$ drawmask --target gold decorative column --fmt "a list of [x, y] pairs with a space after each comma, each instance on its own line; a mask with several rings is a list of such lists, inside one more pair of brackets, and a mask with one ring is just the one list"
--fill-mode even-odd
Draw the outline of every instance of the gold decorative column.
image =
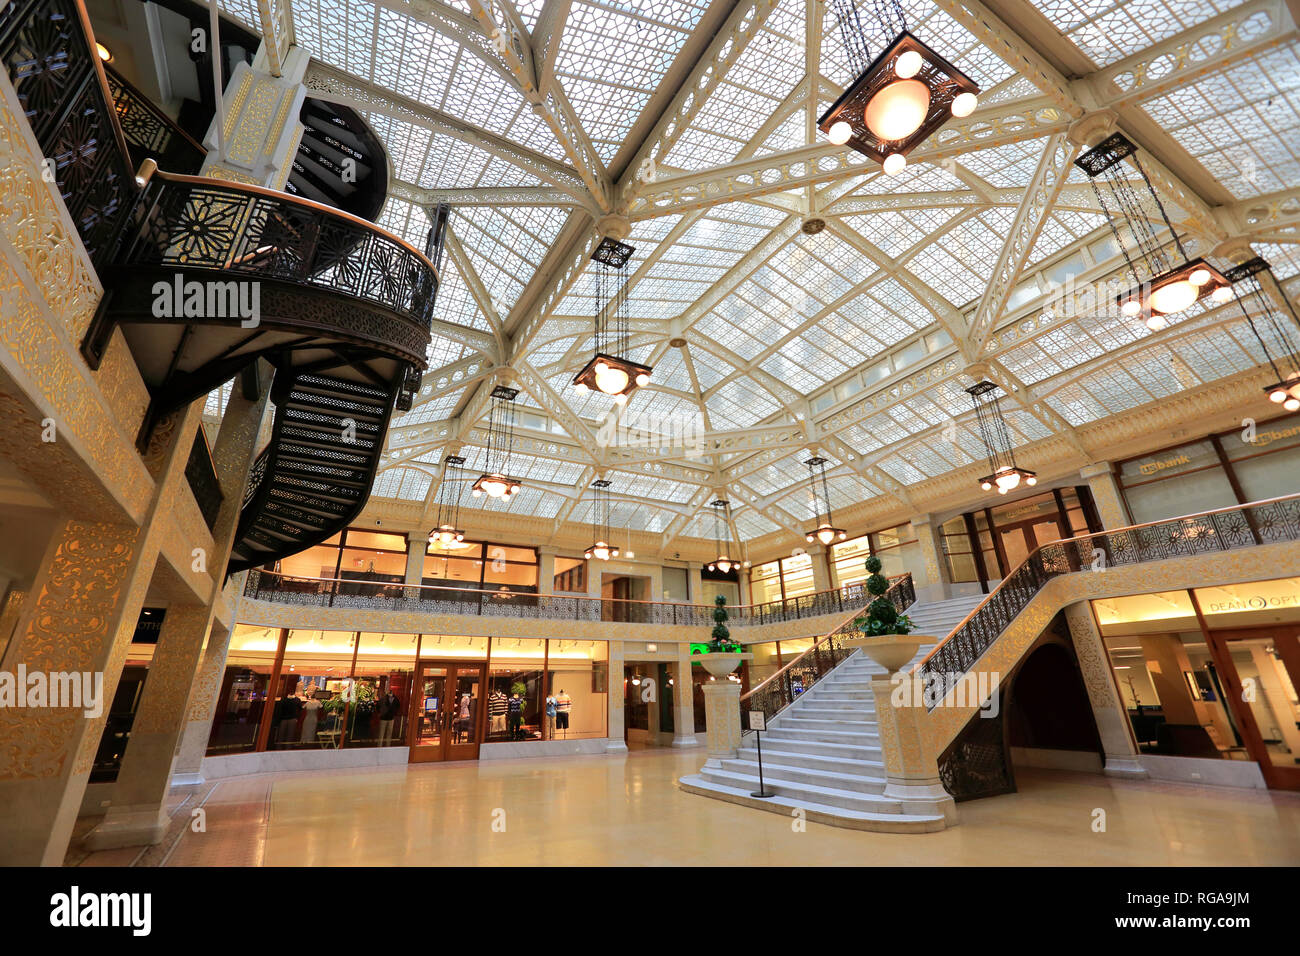
[[1118, 484], [1115, 478], [1113, 465], [1109, 462], [1098, 462], [1080, 469], [1080, 475], [1088, 484], [1104, 529], [1109, 530], [1125, 527], [1130, 524]]
[[678, 658], [671, 666], [673, 678], [674, 736], [672, 747], [691, 748], [699, 745], [695, 735], [695, 718], [692, 669], [690, 658], [690, 643], [684, 642], [678, 645]]
[[914, 581], [918, 601], [941, 601], [951, 597], [951, 589], [944, 574], [944, 563], [937, 538], [938, 530], [932, 523], [930, 514], [912, 517], [911, 524], [916, 536], [924, 567], [925, 581]]
[[625, 753], [627, 749], [625, 739], [625, 668], [624, 641], [608, 641], [608, 724], [606, 753]]
[[1147, 777], [1147, 772], [1141, 765], [1125, 708], [1118, 694], [1101, 634], [1087, 601], [1069, 605], [1064, 611], [1104, 752], [1104, 773], [1113, 776]]

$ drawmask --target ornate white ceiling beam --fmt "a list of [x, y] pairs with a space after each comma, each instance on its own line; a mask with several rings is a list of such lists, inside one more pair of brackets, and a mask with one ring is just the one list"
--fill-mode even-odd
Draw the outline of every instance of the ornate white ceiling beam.
[[490, 295], [455, 233], [449, 221], [445, 230], [444, 242], [445, 247], [461, 278], [478, 308], [490, 326], [497, 343], [497, 357], [505, 354], [506, 348], [501, 318], [497, 313]]
[[619, 209], [627, 210], [639, 186], [655, 179], [654, 165], [664, 162], [678, 140], [693, 123], [709, 96], [759, 33], [764, 23], [779, 4], [779, 0], [740, 0], [699, 61], [683, 83], [652, 132], [637, 150], [615, 189]]
[[[1288, 189], [1237, 202], [1228, 209], [1229, 218], [1247, 238], [1252, 238], [1294, 232], [1300, 225], [1300, 185]], [[1293, 235], [1285, 241], [1297, 241], [1300, 236]]]
[[665, 528], [662, 537], [662, 542], [659, 554], [663, 555], [674, 540], [681, 535], [682, 531], [685, 527], [713, 497], [714, 491], [711, 487], [706, 486], [700, 488], [691, 498], [686, 510], [673, 517]]
[[1080, 148], [1070, 143], [1064, 134], [1057, 134], [1049, 139], [1033, 176], [1026, 189], [988, 284], [976, 310], [969, 332], [963, 344], [963, 353], [973, 360], [984, 354], [996, 322], [1003, 318], [1003, 313], [1012, 292], [1019, 280], [1041, 232], [1071, 171], [1073, 162]]
[[422, 386], [412, 402], [412, 410], [465, 387], [469, 384], [492, 373], [493, 364], [480, 355], [472, 355], [445, 366], [426, 372], [424, 376]]
[[[536, 186], [427, 189], [399, 181], [394, 181], [389, 192], [425, 206], [434, 206], [444, 202], [456, 207], [524, 207], [528, 208], [547, 207], [587, 207], [570, 193], [557, 188]], [[594, 205], [587, 210], [594, 213]]]
[[1065, 439], [1079, 455], [1089, 461], [1093, 460], [1092, 453], [1084, 445], [1074, 427], [1044, 399], [1039, 397], [999, 361], [988, 361], [983, 363], [986, 368], [988, 378], [999, 386], [1009, 399], [1031, 415], [1052, 433]]
[[508, 0], [467, 0], [470, 11], [537, 114], [550, 128], [602, 212], [608, 212], [612, 207], [609, 177], [578, 118], [558, 84], [541, 85], [535, 64], [531, 36], [522, 18]]
[[801, 537], [803, 523], [795, 516], [776, 503], [777, 499], [784, 497], [790, 492], [788, 488], [774, 495], [762, 496], [739, 480], [727, 480], [726, 485], [728, 498], [733, 502], [731, 523], [732, 527], [733, 540], [738, 541], [742, 540], [734, 521], [734, 502], [738, 501], [774, 523], [781, 530]]
[[568, 167], [556, 160], [513, 143], [505, 138], [476, 127], [448, 114], [349, 74], [313, 58], [302, 81], [310, 95], [318, 99], [348, 106], [360, 112], [378, 112], [410, 124], [442, 134], [481, 149], [567, 192], [580, 202], [590, 202], [583, 181]]
[[563, 29], [572, 5], [572, 0], [545, 0], [537, 19], [531, 36], [533, 61], [540, 89], [548, 89], [554, 82], [554, 65], [563, 37]]
[[[721, 431], [704, 431], [697, 438], [704, 455], [714, 455], [759, 452], [775, 447], [799, 447], [807, 444], [807, 436], [802, 424], [762, 425], [750, 428]], [[665, 456], [650, 448], [643, 450], [631, 447], [618, 447], [605, 449], [605, 461], [610, 468], [620, 468], [660, 460]], [[679, 448], [670, 448], [669, 452], [675, 457], [682, 457], [683, 451]]]
[[1297, 38], [1295, 24], [1284, 0], [1250, 0], [1143, 49], [1139, 52], [1075, 81], [1073, 85], [1088, 87], [1096, 99], [1097, 108], [1118, 110], [1167, 93], [1213, 72], [1220, 72], [1236, 64]]
[[[684, 174], [662, 177], [642, 187], [628, 205], [633, 220], [674, 213], [875, 173], [877, 168], [860, 155], [842, 146], [822, 142]], [[1037, 100], [1030, 103], [1021, 101], [987, 107], [962, 120], [952, 122], [911, 155], [913, 162], [937, 162], [945, 158], [1061, 132], [1069, 125], [1064, 113]]]
[[518, 383], [565, 431], [577, 444], [585, 456], [598, 465], [603, 465], [607, 452], [600, 447], [596, 436], [554, 391], [544, 377], [527, 361], [517, 359], [513, 367]]

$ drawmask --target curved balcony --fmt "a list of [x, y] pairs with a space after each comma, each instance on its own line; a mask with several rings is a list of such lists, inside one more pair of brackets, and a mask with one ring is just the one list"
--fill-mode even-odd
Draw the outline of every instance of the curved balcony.
[[146, 158], [154, 159], [159, 167], [179, 173], [190, 174], [199, 172], [207, 150], [187, 133], [170, 117], [112, 67], [104, 63], [105, 74], [119, 125], [129, 151], [133, 167], [137, 169]]
[[[349, 579], [296, 577], [260, 569], [250, 570], [243, 595], [257, 600], [313, 608], [337, 608], [499, 617], [705, 627], [713, 625], [714, 605], [598, 598], [581, 595], [527, 593], [502, 589], [497, 591]], [[873, 600], [863, 584], [856, 584], [779, 601], [758, 604], [728, 606], [728, 627], [734, 629], [860, 610]], [[910, 591], [910, 575], [902, 575], [904, 581]]]

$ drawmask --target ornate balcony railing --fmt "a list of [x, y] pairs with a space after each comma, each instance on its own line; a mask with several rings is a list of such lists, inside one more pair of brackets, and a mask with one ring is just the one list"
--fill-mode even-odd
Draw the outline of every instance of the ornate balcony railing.
[[154, 284], [183, 275], [186, 281], [257, 280], [260, 300], [260, 328], [322, 333], [335, 341], [352, 342], [423, 368], [438, 284], [437, 269], [423, 253], [373, 224], [328, 206], [263, 188], [159, 171], [152, 175], [136, 208], [136, 224], [115, 261], [112, 310], [118, 321], [172, 323], [177, 320], [153, 316]]
[[[497, 590], [406, 584], [395, 576], [375, 575], [364, 578], [319, 578], [285, 575], [262, 569], [250, 570], [245, 586], [245, 595], [259, 600], [313, 607], [330, 607], [526, 618], [577, 620], [685, 626], [713, 626], [714, 605], [598, 598], [579, 595], [545, 594], [502, 588]], [[728, 625], [734, 629], [864, 608], [871, 598], [861, 584], [766, 604], [728, 606]]]
[[105, 73], [120, 127], [136, 168], [144, 158], [153, 158], [160, 168], [176, 173], [193, 174], [199, 172], [207, 151], [149, 99], [110, 66], [105, 65]]
[[[826, 636], [816, 639], [812, 647], [788, 663], [741, 698], [740, 704], [742, 729], [749, 730], [748, 717], [750, 711], [762, 711], [767, 719], [772, 718], [852, 653], [853, 649], [844, 644], [844, 638], [861, 636], [854, 624], [855, 616], [846, 620]], [[915, 588], [910, 573], [894, 578], [884, 596], [902, 613], [915, 602]]]
[[210, 530], [214, 529], [223, 496], [208, 443], [204, 432], [201, 427], [196, 433], [186, 465], [185, 475], [205, 522]]
[[1300, 540], [1300, 494], [1048, 543], [1037, 548], [943, 641], [916, 668], [923, 681], [935, 675], [963, 674], [970, 669], [1039, 591], [1053, 578], [1076, 572], [1233, 550], [1263, 544]]

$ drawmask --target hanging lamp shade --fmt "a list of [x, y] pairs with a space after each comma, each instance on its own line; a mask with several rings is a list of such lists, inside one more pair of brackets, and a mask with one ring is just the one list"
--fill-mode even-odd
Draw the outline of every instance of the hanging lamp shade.
[[[818, 127], [833, 145], [847, 145], [882, 165], [886, 174], [895, 174], [905, 166], [907, 155], [952, 118], [969, 116], [975, 109], [980, 88], [969, 77], [909, 31], [901, 4], [895, 0], [867, 0], [860, 11], [854, 0], [830, 0], [855, 80], [818, 120]], [[874, 37], [893, 37], [882, 49], [872, 42]]]
[[473, 497], [484, 497], [508, 502], [512, 496], [521, 490], [521, 481], [509, 475], [509, 466], [514, 443], [515, 411], [514, 401], [518, 394], [518, 389], [498, 385], [493, 388], [491, 395], [491, 410], [489, 414], [484, 472], [474, 481], [471, 491]]
[[971, 395], [976, 413], [978, 426], [987, 453], [990, 473], [980, 479], [980, 487], [986, 491], [997, 490], [998, 494], [1005, 495], [1021, 485], [1034, 486], [1037, 482], [1037, 473], [1017, 466], [1010, 440], [1010, 434], [996, 394], [998, 386], [991, 381], [980, 381], [965, 390]]
[[588, 559], [605, 560], [620, 557], [620, 550], [611, 543], [613, 539], [610, 518], [611, 505], [609, 491], [612, 482], [605, 479], [598, 479], [592, 483], [592, 523], [595, 530], [596, 540], [583, 554]]
[[624, 270], [635, 251], [633, 247], [607, 236], [601, 240], [591, 257], [595, 267], [597, 302], [594, 337], [595, 354], [574, 377], [571, 385], [581, 393], [596, 391], [610, 396], [621, 405], [636, 389], [649, 383], [653, 368], [624, 357], [629, 349], [627, 302], [627, 277]]
[[823, 545], [829, 545], [837, 540], [845, 540], [846, 532], [842, 529], [834, 526], [826, 475], [827, 460], [819, 456], [812, 456], [803, 463], [809, 468], [809, 484], [816, 527], [804, 533], [807, 543], [819, 542]]
[[456, 545], [464, 541], [464, 533], [459, 527], [459, 517], [462, 488], [464, 479], [460, 475], [460, 468], [465, 464], [465, 458], [457, 455], [448, 455], [443, 460], [443, 477], [438, 489], [438, 506], [437, 523], [429, 533], [429, 545], [444, 550], [454, 549]]
[[730, 557], [732, 547], [730, 527], [729, 504], [727, 500], [719, 498], [710, 503], [714, 515], [715, 535], [715, 541], [718, 557], [707, 565], [710, 571], [717, 570], [725, 574], [740, 565]]
[[1114, 133], [1079, 157], [1074, 163], [1088, 175], [1098, 202], [1111, 227], [1115, 239], [1126, 261], [1134, 285], [1115, 299], [1123, 315], [1143, 321], [1153, 331], [1166, 327], [1170, 318], [1186, 311], [1205, 297], [1223, 304], [1232, 297], [1229, 279], [1203, 257], [1189, 258], [1178, 234], [1137, 155], [1137, 147], [1121, 133]]
[[1263, 353], [1265, 361], [1276, 380], [1264, 389], [1270, 401], [1281, 406], [1287, 411], [1300, 411], [1300, 320], [1291, 301], [1266, 260], [1261, 257], [1255, 257], [1225, 272], [1233, 294]]

